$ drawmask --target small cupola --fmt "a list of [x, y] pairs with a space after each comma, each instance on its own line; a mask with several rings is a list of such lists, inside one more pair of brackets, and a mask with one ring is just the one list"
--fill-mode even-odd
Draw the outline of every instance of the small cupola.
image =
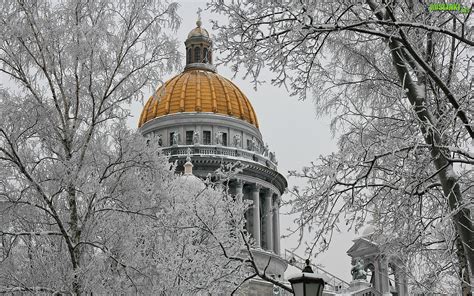
[[206, 29], [202, 28], [202, 22], [200, 16], [196, 23], [197, 27], [190, 31], [185, 42], [186, 50], [186, 65], [185, 69], [195, 68], [199, 68], [205, 70], [216, 71], [212, 64], [212, 41], [208, 32]]

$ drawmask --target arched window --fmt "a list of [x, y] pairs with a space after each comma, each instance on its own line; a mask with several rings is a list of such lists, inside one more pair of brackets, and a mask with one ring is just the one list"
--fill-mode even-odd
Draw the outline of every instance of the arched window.
[[191, 58], [192, 52], [193, 51], [189, 48], [187, 51], [187, 55], [186, 59], [187, 57], [187, 62], [188, 64], [192, 62], [191, 61], [192, 56]]
[[200, 47], [195, 47], [194, 50], [194, 62], [196, 63], [200, 63], [201, 61], [201, 51]]

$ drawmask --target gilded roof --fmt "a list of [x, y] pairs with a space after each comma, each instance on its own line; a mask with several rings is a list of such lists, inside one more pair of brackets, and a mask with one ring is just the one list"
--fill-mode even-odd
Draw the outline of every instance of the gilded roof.
[[236, 85], [229, 80], [213, 72], [199, 69], [190, 69], [172, 78], [164, 84], [164, 91], [162, 86], [156, 91], [154, 96], [150, 97], [145, 105], [141, 114], [138, 127], [155, 118], [171, 114], [186, 112], [211, 112], [217, 114], [226, 115], [244, 120], [258, 128], [258, 121], [254, 110], [249, 100]]

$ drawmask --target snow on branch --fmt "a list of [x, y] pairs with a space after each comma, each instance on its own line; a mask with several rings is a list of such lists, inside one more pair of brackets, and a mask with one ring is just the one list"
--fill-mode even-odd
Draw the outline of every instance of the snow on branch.
[[24, 292], [45, 292], [50, 293], [53, 295], [70, 295], [70, 293], [66, 291], [60, 291], [46, 287], [37, 286], [27, 287], [26, 286], [8, 287], [0, 286], [0, 293], [3, 294], [7, 293]]
[[47, 231], [43, 231], [25, 232], [10, 232], [0, 231], [0, 236], [8, 235], [11, 236], [51, 236], [56, 235], [60, 236], [63, 234], [59, 232]]

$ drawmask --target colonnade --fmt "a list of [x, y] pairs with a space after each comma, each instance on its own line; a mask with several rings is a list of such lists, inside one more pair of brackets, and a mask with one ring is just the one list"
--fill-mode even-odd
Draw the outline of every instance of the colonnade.
[[279, 255], [280, 253], [280, 222], [279, 218], [280, 198], [280, 194], [273, 189], [265, 187], [256, 183], [239, 180], [234, 180], [229, 184], [231, 192], [243, 200], [251, 200], [253, 203], [246, 213], [246, 229], [251, 235], [255, 241], [255, 248], [261, 248]]

